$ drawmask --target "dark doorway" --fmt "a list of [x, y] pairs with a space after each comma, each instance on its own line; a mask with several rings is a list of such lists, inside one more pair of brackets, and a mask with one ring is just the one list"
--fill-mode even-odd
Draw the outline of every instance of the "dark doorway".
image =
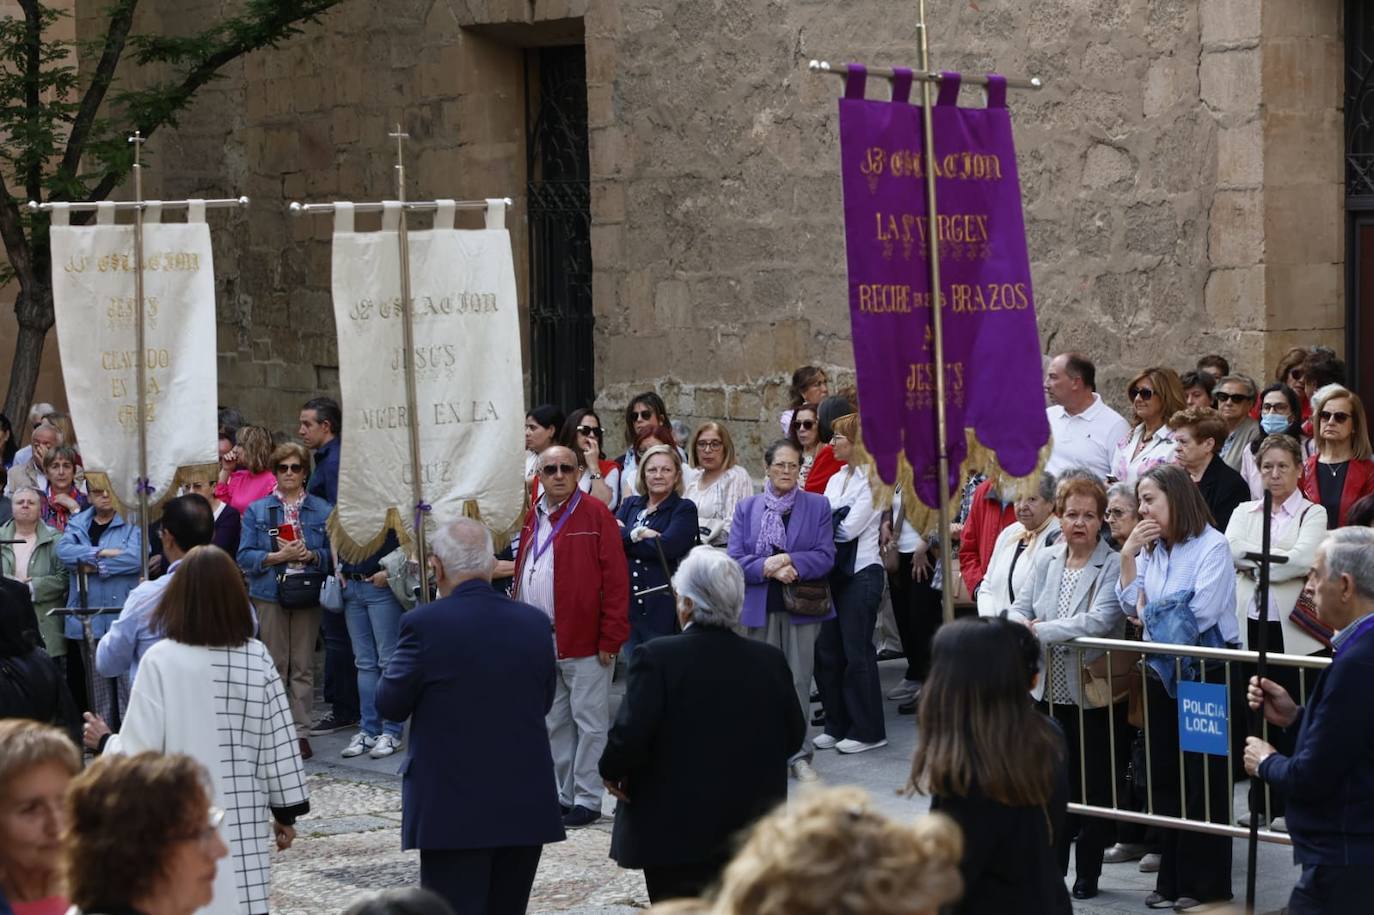
[[530, 49], [526, 53], [526, 85], [531, 347], [531, 404], [554, 403], [568, 410], [590, 405], [595, 397], [594, 376], [590, 196], [585, 47], [579, 45]]
[[1374, 396], [1374, 7], [1363, 0], [1347, 0], [1345, 5], [1346, 77], [1345, 99], [1345, 169], [1347, 224], [1347, 293], [1346, 348], [1349, 382], [1364, 400]]

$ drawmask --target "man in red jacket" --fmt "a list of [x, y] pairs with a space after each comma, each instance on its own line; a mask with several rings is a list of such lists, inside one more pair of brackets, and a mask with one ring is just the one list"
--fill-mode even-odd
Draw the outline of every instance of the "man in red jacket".
[[993, 477], [986, 480], [975, 489], [970, 501], [969, 511], [960, 535], [958, 554], [960, 572], [970, 597], [974, 597], [986, 573], [994, 546], [1001, 531], [1016, 520], [1014, 501], [1003, 501], [1002, 495], [996, 486], [997, 478]]
[[574, 453], [564, 446], [552, 446], [540, 454], [537, 466], [544, 494], [532, 505], [522, 531], [515, 573], [516, 597], [548, 613], [558, 667], [554, 702], [546, 721], [566, 828], [586, 826], [600, 818], [604, 787], [597, 768], [608, 735], [610, 686], [615, 657], [629, 633], [628, 610], [629, 589], [628, 568], [617, 522], [605, 504], [578, 491], [580, 471]]

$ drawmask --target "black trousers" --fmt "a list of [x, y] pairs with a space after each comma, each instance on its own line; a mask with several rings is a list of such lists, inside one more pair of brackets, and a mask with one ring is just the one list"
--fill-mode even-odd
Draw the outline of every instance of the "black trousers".
[[[1051, 713], [1063, 730], [1067, 742], [1070, 784], [1070, 797], [1073, 802], [1112, 808], [1112, 781], [1117, 780], [1119, 789], [1130, 752], [1130, 728], [1125, 722], [1127, 710], [1125, 702], [1117, 704], [1109, 713], [1107, 708], [1082, 709], [1081, 729], [1078, 705], [1055, 704]], [[1114, 822], [1107, 819], [1069, 815], [1063, 833], [1055, 838], [1061, 873], [1067, 874], [1070, 847], [1076, 834], [1076, 873], [1078, 878], [1096, 881], [1101, 875], [1104, 851], [1113, 843], [1116, 831]], [[1115, 741], [1115, 770], [1113, 769], [1111, 740]], [[1125, 808], [1124, 799], [1118, 790], [1118, 803]]]
[[831, 575], [830, 582], [837, 616], [821, 624], [816, 644], [815, 678], [825, 710], [825, 732], [838, 739], [851, 739], [871, 743], [885, 739], [884, 711], [877, 663], [872, 641], [881, 596], [884, 572], [881, 565], [873, 564], [851, 576]]
[[911, 681], [923, 681], [929, 672], [931, 641], [941, 621], [942, 609], [940, 592], [930, 588], [928, 583], [932, 571], [928, 555], [923, 561], [928, 569], [925, 581], [917, 582], [912, 577], [913, 554], [899, 553], [899, 570], [887, 577], [896, 625], [903, 651], [908, 663], [904, 679]]
[[[1183, 754], [1185, 784], [1180, 785], [1178, 707], [1176, 698], [1170, 697], [1159, 680], [1148, 672], [1145, 678], [1148, 706], [1147, 714], [1151, 786], [1155, 814], [1230, 824], [1227, 757], [1190, 753]], [[1168, 899], [1191, 897], [1205, 902], [1232, 899], [1232, 839], [1182, 830], [1162, 829], [1162, 857], [1155, 890]], [[1221, 683], [1225, 673], [1219, 663], [1206, 663], [1206, 680]], [[1204, 804], [1204, 770], [1210, 782], [1210, 807]]]
[[1370, 911], [1368, 880], [1368, 868], [1360, 866], [1305, 865], [1292, 893], [1286, 911], [1288, 915], [1354, 915]]
[[672, 899], [691, 899], [700, 897], [718, 881], [729, 859], [721, 858], [689, 864], [644, 868], [645, 883], [650, 902], [654, 904]]
[[483, 849], [449, 850], [420, 850], [420, 885], [445, 899], [456, 915], [524, 915], [542, 851], [542, 845]]

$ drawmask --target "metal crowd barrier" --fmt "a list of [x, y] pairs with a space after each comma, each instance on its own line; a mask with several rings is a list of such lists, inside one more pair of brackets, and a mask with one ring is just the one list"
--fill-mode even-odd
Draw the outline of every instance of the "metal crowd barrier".
[[[1112, 807], [1104, 807], [1072, 802], [1067, 806], [1070, 813], [1127, 822], [1247, 839], [1251, 831], [1236, 824], [1232, 729], [1238, 726], [1247, 734], [1248, 703], [1237, 709], [1231, 701], [1240, 682], [1233, 678], [1233, 664], [1257, 664], [1258, 652], [1150, 642], [1082, 637], [1057, 645], [1073, 652], [1083, 684], [1083, 652], [1090, 650], [1104, 650], [1108, 659], [1108, 680], [1124, 671], [1130, 662], [1118, 659], [1116, 667], [1110, 659], [1117, 653], [1173, 656], [1176, 680], [1180, 680], [1182, 658], [1225, 662], [1224, 679], [1228, 698], [1227, 765], [1228, 821], [1224, 824], [1211, 820], [1211, 781], [1204, 761], [1204, 819], [1188, 818], [1184, 752], [1181, 746], [1178, 755], [1181, 817], [1156, 814], [1154, 801], [1148, 689], [1142, 691], [1146, 803], [1145, 812], [1122, 808], [1118, 791], [1123, 768], [1118, 767], [1116, 734], [1118, 717], [1128, 714], [1127, 702], [1108, 703], [1108, 737]], [[1307, 671], [1324, 669], [1332, 663], [1331, 658], [1267, 653], [1269, 666], [1297, 668], [1300, 688], [1295, 700], [1304, 706], [1309, 687]], [[1289, 834], [1269, 829], [1271, 804], [1270, 789], [1264, 786], [1264, 827], [1257, 832], [1260, 841], [1291, 846]], [[1079, 704], [1078, 748], [1081, 798], [1087, 799], [1087, 757], [1083, 706]], [[1041, 673], [1045, 681], [1045, 698], [1053, 715], [1054, 704], [1048, 668]], [[1208, 682], [1205, 663], [1198, 666], [1201, 682]], [[1269, 724], [1264, 721], [1261, 736], [1269, 743]]]

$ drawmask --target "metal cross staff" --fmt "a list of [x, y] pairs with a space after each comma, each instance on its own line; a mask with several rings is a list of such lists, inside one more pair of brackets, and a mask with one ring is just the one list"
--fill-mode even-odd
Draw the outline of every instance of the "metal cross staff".
[[[917, 25], [919, 60], [919, 69], [912, 77], [922, 85], [922, 118], [928, 219], [931, 226], [937, 224], [936, 174], [933, 111], [935, 86], [942, 81], [941, 73], [932, 70], [929, 55], [925, 0], [919, 0]], [[943, 492], [949, 478], [948, 431], [942, 307], [931, 308], [934, 362], [937, 450], [939, 484]], [[938, 506], [940, 529], [940, 559], [945, 586], [942, 591], [943, 616], [946, 622], [953, 621], [953, 551], [948, 500], [942, 497]], [[937, 303], [942, 302], [939, 243], [938, 232], [928, 232], [930, 285]], [[810, 63], [811, 71], [847, 76], [850, 67], [816, 60]], [[1044, 85], [1039, 78], [1009, 79], [1005, 82], [1008, 88], [1038, 90]], [[868, 67], [867, 74], [891, 79], [895, 74], [892, 68]], [[985, 86], [989, 83], [985, 76], [969, 75], [962, 78], [962, 83]]]

